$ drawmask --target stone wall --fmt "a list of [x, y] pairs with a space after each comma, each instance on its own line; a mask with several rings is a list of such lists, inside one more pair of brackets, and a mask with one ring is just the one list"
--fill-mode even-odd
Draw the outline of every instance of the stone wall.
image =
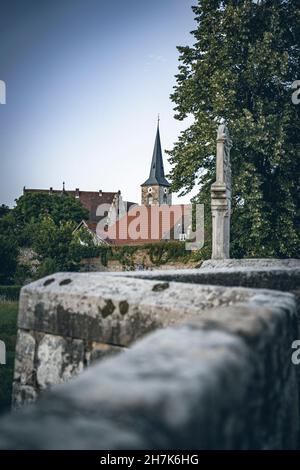
[[[144, 317], [148, 326], [154, 327], [154, 319], [163, 326], [170, 322], [174, 325], [151, 333], [122, 353], [93, 365], [78, 377], [67, 384], [57, 386], [43, 395], [37, 403], [1, 420], [0, 448], [5, 449], [249, 449], [284, 449], [298, 447], [299, 431], [298, 386], [295, 367], [291, 362], [291, 343], [298, 335], [295, 298], [291, 294], [272, 291], [190, 285], [152, 281], [135, 280], [137, 297], [135, 302], [133, 284], [116, 279], [109, 286], [107, 277], [99, 275], [84, 286], [74, 274], [73, 289], [65, 290], [66, 306], [76, 305], [76, 300], [71, 300], [73, 292], [76, 299], [86, 290], [83, 309], [87, 314], [88, 297], [92, 306], [98, 303], [105, 312], [104, 292], [115, 307], [116, 316], [120, 314], [120, 304], [126, 294], [128, 305], [127, 313], [129, 323], [134, 311]], [[64, 275], [55, 275], [56, 285], [47, 291], [39, 284], [29, 286], [22, 296], [23, 309], [27, 306], [32, 313], [38, 301], [49, 308], [48, 325], [55, 331], [54, 323], [49, 320], [55, 313], [50, 307], [55, 297], [58, 305], [63, 300], [58, 288]], [[128, 344], [134, 338], [126, 336], [122, 344]], [[30, 312], [31, 328], [35, 326], [35, 321]], [[99, 312], [99, 318], [105, 332], [104, 320]], [[91, 318], [96, 311], [91, 307]], [[20, 315], [21, 327], [25, 320]], [[180, 313], [184, 302], [184, 314]]]
[[[18, 407], [35, 399], [37, 394], [48, 386], [66, 381], [83, 370], [93, 359], [103, 355], [115, 353], [128, 346], [148, 332], [171, 325], [183, 323], [187, 319], [201, 316], [203, 311], [217, 307], [231, 305], [256, 298], [257, 292], [251, 289], [204, 286], [196, 286], [192, 284], [172, 282], [168, 276], [168, 282], [139, 279], [128, 276], [98, 273], [82, 274], [58, 273], [24, 287], [21, 292], [18, 322], [18, 332], [13, 390], [13, 406]], [[272, 294], [272, 300], [276, 294], [262, 291], [267, 298]]]
[[[33, 400], [51, 384], [61, 384], [44, 394], [34, 408], [27, 407], [15, 416], [6, 418], [0, 425], [5, 432], [0, 444], [4, 448], [188, 448], [293, 448], [298, 446], [298, 427], [299, 421], [297, 367], [291, 364], [292, 341], [298, 339], [297, 306], [300, 280], [299, 262], [294, 261], [275, 265], [220, 268], [213, 266], [198, 270], [140, 272], [111, 274], [98, 273], [80, 274], [58, 273], [24, 287], [21, 294], [14, 382], [14, 406], [18, 407]], [[94, 359], [121, 351], [116, 357], [106, 359], [82, 372]], [[31, 437], [21, 430], [20, 422], [30, 425]], [[69, 384], [60, 385], [78, 374]], [[41, 422], [46, 423], [40, 434]]]
[[[291, 292], [297, 295], [300, 291], [300, 260], [226, 260], [218, 261], [210, 260], [204, 262], [200, 269], [189, 269], [161, 271], [151, 271], [126, 273], [126, 277], [136, 277], [144, 279], [166, 281], [172, 280], [172, 281], [206, 285], [238, 286], [244, 287], [272, 289]], [[122, 276], [123, 272], [118, 275]]]

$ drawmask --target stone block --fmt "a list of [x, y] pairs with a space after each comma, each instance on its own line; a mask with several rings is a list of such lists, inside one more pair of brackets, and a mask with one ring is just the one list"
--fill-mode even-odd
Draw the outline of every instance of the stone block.
[[[85, 274], [73, 273], [59, 273], [22, 288], [18, 325], [19, 329], [14, 389], [14, 406], [32, 402], [41, 390], [45, 390], [48, 386], [65, 382], [82, 372], [84, 367], [99, 359], [105, 364], [108, 356], [122, 352], [121, 357], [129, 357], [128, 345], [136, 351], [134, 343], [154, 330], [177, 326], [175, 337], [181, 330], [182, 342], [188, 348], [187, 338], [193, 331], [201, 337], [201, 346], [198, 352], [193, 352], [207, 370], [211, 367], [212, 347], [205, 341], [209, 338], [220, 338], [237, 341], [246, 355], [250, 355], [246, 377], [249, 384], [241, 400], [250, 402], [246, 417], [242, 412], [239, 398], [232, 406], [226, 426], [247, 431], [244, 421], [252, 424], [253, 429], [257, 427], [257, 436], [237, 445], [248, 448], [263, 443], [271, 448], [286, 447], [291, 440], [278, 433], [269, 439], [268, 435], [272, 427], [279, 429], [280, 414], [296, 430], [299, 416], [298, 409], [298, 381], [290, 359], [292, 341], [297, 338], [296, 298], [290, 293], [259, 288], [263, 286], [285, 286], [287, 290], [298, 285], [300, 269], [287, 267], [260, 269], [249, 267], [245, 268], [204, 269], [143, 273], [110, 274], [94, 273]], [[123, 359], [113, 365], [114, 374], [121, 382], [112, 383], [104, 377], [111, 377], [105, 365], [101, 385], [111, 399], [115, 396], [111, 389], [116, 386], [127, 396], [124, 391], [127, 387], [131, 390], [133, 406], [140, 404], [140, 396], [131, 389], [132, 374], [137, 374], [135, 389], [144, 392], [144, 378], [152, 386], [161, 390], [163, 379], [158, 362], [165, 364], [165, 378], [178, 369], [179, 363], [169, 360], [164, 362], [162, 358], [179, 353], [168, 335], [161, 335], [155, 340], [159, 353], [147, 349], [153, 374], [143, 376], [143, 371], [148, 370], [143, 359], [132, 360], [137, 370], [133, 373], [131, 368], [127, 369], [127, 379], [115, 371], [123, 364]], [[212, 436], [209, 442], [199, 431], [201, 446], [218, 446], [221, 439]], [[223, 434], [225, 448], [235, 445], [238, 433], [227, 439], [225, 430]], [[205, 408], [207, 397], [203, 403], [202, 396], [210, 396], [199, 387], [195, 393]], [[114, 407], [128, 405], [117, 394]], [[233, 376], [238, 377], [238, 371], [231, 375], [230, 368], [225, 360], [224, 366], [234, 384]], [[224, 407], [229, 395], [234, 395], [234, 391], [230, 388], [224, 404], [218, 393], [216, 398]], [[287, 400], [290, 393], [290, 408], [280, 403], [282, 395]], [[96, 396], [89, 387], [89, 395], [85, 397], [92, 402]], [[255, 285], [255, 289], [235, 286], [235, 284]], [[236, 420], [232, 407], [236, 405], [240, 414]], [[205, 429], [208, 425], [206, 419], [199, 415]], [[110, 410], [109, 401], [99, 407]], [[155, 403], [162, 413], [158, 394]], [[269, 403], [274, 404], [274, 410], [269, 414]], [[222, 346], [218, 350], [227, 354], [226, 346]], [[182, 399], [188, 399], [189, 395], [182, 391]], [[95, 380], [95, 394], [100, 390]], [[99, 429], [106, 426], [104, 417]], [[275, 384], [273, 388], [270, 384], [270, 375]], [[120, 442], [129, 442], [123, 435]], [[191, 362], [191, 381], [193, 376], [193, 367]], [[212, 380], [221, 380], [212, 374]], [[217, 427], [222, 426], [215, 417]], [[89, 446], [94, 442], [90, 435]], [[228, 283], [235, 287], [220, 285]], [[262, 422], [267, 419], [267, 428]], [[275, 414], [275, 407], [281, 412]], [[173, 442], [169, 436], [166, 442]], [[197, 425], [191, 420], [191, 426]], [[156, 366], [158, 373], [155, 377]]]
[[265, 296], [245, 304], [205, 311], [201, 317], [190, 319], [187, 324], [170, 327], [151, 333], [123, 353], [93, 365], [72, 381], [44, 393], [35, 405], [0, 421], [1, 432], [0, 449], [174, 449], [289, 449], [297, 447], [299, 434], [298, 388], [295, 368], [290, 362], [291, 341], [298, 333], [295, 317], [296, 311], [292, 296], [283, 293], [282, 300]]
[[121, 352], [124, 352], [126, 349], [122, 347], [112, 345], [105, 343], [92, 342], [88, 344], [87, 351], [85, 354], [85, 360], [87, 365], [89, 365], [93, 362], [98, 360], [112, 356]]
[[16, 347], [15, 359], [14, 374], [14, 381], [18, 382], [21, 385], [27, 384], [33, 386], [35, 381], [35, 370], [34, 359], [36, 346], [36, 342], [34, 337], [32, 333], [21, 330], [18, 330], [17, 336]]
[[37, 349], [37, 363], [36, 367], [37, 385], [39, 389], [45, 389], [48, 385], [58, 384], [69, 380], [74, 376], [82, 372], [84, 365], [84, 346], [82, 340], [71, 339], [53, 335], [45, 334], [39, 343]]
[[37, 398], [37, 392], [36, 388], [30, 385], [25, 385], [21, 383], [17, 382], [13, 382], [12, 399], [12, 406], [14, 410], [16, 410], [24, 406], [24, 405], [28, 405], [34, 402]]
[[[240, 302], [249, 301], [258, 294], [255, 290], [203, 285], [195, 285], [183, 282], [179, 284], [171, 281], [174, 272], [166, 272], [158, 271], [145, 279], [126, 276], [117, 276], [98, 273], [81, 274], [77, 273], [67, 274], [59, 273], [26, 286], [21, 290], [20, 306], [18, 325], [20, 329], [33, 330], [60, 336], [75, 338], [120, 346], [127, 346], [145, 334], [155, 329], [182, 322], [189, 315], [200, 315], [202, 311], [219, 306], [231, 305]], [[188, 279], [200, 277], [199, 270], [189, 270]], [[174, 281], [179, 281], [184, 274], [176, 273]], [[265, 296], [276, 295], [269, 292], [265, 292]]]
[[[246, 265], [227, 267], [219, 267], [219, 262], [221, 266], [228, 261], [228, 265], [237, 260], [224, 260], [220, 261], [212, 261], [204, 262], [200, 269], [190, 269], [161, 271], [159, 270], [147, 272], [135, 272], [120, 274], [118, 275], [134, 278], [162, 281], [169, 281], [208, 285], [234, 287], [246, 287], [256, 289], [271, 289], [299, 293], [300, 289], [300, 264], [295, 261], [291, 265], [277, 264], [263, 267], [259, 265]], [[290, 260], [281, 260], [285, 262]]]

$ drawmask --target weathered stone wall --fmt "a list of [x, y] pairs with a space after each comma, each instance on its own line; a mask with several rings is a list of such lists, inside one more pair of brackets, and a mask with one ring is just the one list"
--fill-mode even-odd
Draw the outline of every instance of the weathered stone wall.
[[[94, 358], [118, 352], [148, 332], [174, 324], [183, 323], [187, 319], [201, 316], [203, 311], [220, 306], [226, 306], [255, 299], [258, 292], [249, 289], [202, 286], [196, 286], [192, 284], [138, 279], [132, 277], [108, 275], [100, 273], [80, 274], [58, 273], [24, 287], [21, 292], [18, 322], [18, 332], [13, 389], [13, 404], [15, 408], [34, 400], [39, 392], [51, 385], [61, 383], [80, 373]], [[273, 300], [277, 294], [281, 299], [283, 295], [265, 291], [266, 298], [272, 295]]]
[[[83, 301], [83, 310], [87, 314], [88, 296], [92, 307], [96, 302], [105, 309], [104, 293], [108, 294], [117, 314], [127, 291], [129, 323], [132, 312], [139, 312], [151, 321], [157, 311], [159, 319], [164, 311], [169, 322], [178, 323], [183, 300], [185, 307], [184, 322], [152, 333], [121, 354], [92, 366], [71, 382], [55, 387], [43, 395], [37, 403], [1, 420], [0, 449], [250, 449], [284, 449], [297, 447], [299, 440], [298, 386], [295, 367], [291, 362], [291, 343], [298, 335], [295, 300], [292, 294], [250, 289], [200, 286], [171, 283], [167, 287], [156, 281], [135, 280], [138, 298], [134, 303], [133, 286], [124, 278], [124, 284], [117, 279], [105, 286], [107, 278], [100, 276], [84, 287], [73, 276], [73, 290], [76, 299], [82, 289], [90, 290]], [[36, 322], [31, 314], [38, 300], [49, 308], [55, 297], [58, 305], [63, 300], [58, 290], [63, 275], [55, 275], [56, 286], [46, 291], [38, 283], [29, 287], [22, 295], [23, 310], [27, 304], [33, 327]], [[76, 300], [71, 301], [71, 284], [65, 292], [66, 305], [76, 305]], [[47, 322], [54, 327], [55, 312], [53, 308]]]
[[215, 269], [226, 268], [253, 268], [257, 269], [274, 268], [300, 268], [300, 260], [291, 258], [289, 259], [263, 258], [250, 258], [248, 259], [238, 259], [208, 260], [204, 261], [201, 267], [206, 269], [209, 268]]
[[[171, 281], [207, 285], [219, 285], [231, 287], [236, 286], [255, 288], [273, 289], [297, 293], [300, 288], [300, 264], [299, 260], [279, 260], [283, 263], [274, 263], [262, 265], [236, 263], [236, 267], [230, 265], [227, 269], [225, 261], [220, 262], [220, 267], [218, 267], [219, 261], [215, 262], [214, 261], [204, 262], [200, 269], [185, 269], [179, 270], [134, 272], [126, 273], [126, 277], [135, 277], [160, 281]], [[228, 260], [229, 264], [239, 260]], [[121, 273], [118, 275], [122, 276], [125, 274]], [[253, 260], [246, 260], [250, 262]]]
[[[98, 273], [80, 274], [58, 273], [24, 287], [21, 294], [14, 382], [14, 406], [18, 407], [33, 400], [50, 385], [60, 384], [81, 373], [78, 378], [43, 395], [35, 408], [25, 407], [21, 414], [4, 420], [0, 425], [5, 432], [0, 445], [4, 448], [112, 448], [284, 448], [297, 447], [299, 442], [299, 424], [297, 367], [291, 364], [292, 342], [298, 338], [297, 311], [297, 297], [289, 292], [299, 293], [300, 275], [299, 262], [269, 263], [263, 267], [247, 266], [220, 269], [217, 265], [198, 270], [140, 272], [111, 274]], [[117, 352], [117, 357], [106, 359], [82, 372], [93, 360]], [[31, 427], [32, 435], [22, 431], [20, 422]], [[134, 344], [154, 330], [159, 331]]]
[[[15, 408], [34, 400], [39, 392], [44, 390], [50, 385], [64, 382], [79, 373], [95, 359], [121, 351], [125, 347], [152, 330], [183, 322], [190, 317], [198, 317], [204, 310], [244, 302], [256, 296], [258, 292], [247, 289], [204, 286], [203, 284], [274, 288], [296, 292], [300, 284], [300, 269], [285, 267], [259, 269], [242, 267], [233, 269], [211, 269], [172, 271], [135, 272], [115, 275], [98, 273], [88, 274], [68, 274], [62, 273], [51, 276], [24, 287], [21, 291], [13, 391], [13, 404]], [[275, 293], [271, 293], [274, 300]]]

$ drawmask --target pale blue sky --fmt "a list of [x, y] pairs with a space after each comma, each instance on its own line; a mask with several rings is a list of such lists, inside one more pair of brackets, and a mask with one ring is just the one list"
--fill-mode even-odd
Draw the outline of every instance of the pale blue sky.
[[[0, 79], [5, 80], [7, 88], [7, 105], [0, 105], [0, 203], [12, 204], [15, 198], [21, 195], [23, 186], [39, 188], [60, 188], [65, 180], [67, 189], [122, 191], [124, 199], [140, 202], [140, 185], [148, 176], [155, 136], [157, 115], [161, 116], [160, 126], [163, 149], [170, 149], [181, 130], [189, 124], [174, 120], [173, 105], [169, 98], [178, 68], [178, 54], [176, 46], [192, 43], [193, 39], [189, 33], [195, 26], [191, 6], [196, 0], [26, 0], [2, 0], [0, 20]], [[187, 203], [188, 197], [173, 200]], [[165, 167], [167, 172], [169, 167], [165, 156]]]

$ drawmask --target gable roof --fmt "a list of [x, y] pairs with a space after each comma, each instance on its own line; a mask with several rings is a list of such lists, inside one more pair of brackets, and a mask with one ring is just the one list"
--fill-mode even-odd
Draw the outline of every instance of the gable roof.
[[82, 220], [73, 231], [73, 234], [77, 232], [79, 229], [83, 228], [86, 230], [92, 235], [95, 245], [108, 245], [107, 241], [102, 238], [97, 234], [96, 229], [97, 224], [95, 223], [91, 223], [87, 222], [84, 220]]

